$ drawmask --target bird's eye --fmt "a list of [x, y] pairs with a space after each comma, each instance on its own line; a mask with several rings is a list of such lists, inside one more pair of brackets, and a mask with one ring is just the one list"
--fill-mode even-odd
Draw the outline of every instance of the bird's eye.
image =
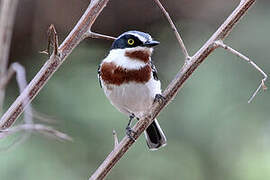
[[128, 41], [127, 41], [129, 45], [132, 45], [136, 42], [132, 39], [128, 39]]

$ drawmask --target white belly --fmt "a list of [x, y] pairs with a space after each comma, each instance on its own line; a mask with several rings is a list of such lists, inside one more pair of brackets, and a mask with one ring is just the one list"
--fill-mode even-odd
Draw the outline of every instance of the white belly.
[[120, 111], [125, 114], [129, 115], [133, 113], [134, 113], [136, 117], [141, 117], [141, 115], [150, 108], [152, 104], [156, 94], [161, 94], [160, 83], [160, 81], [157, 81], [153, 79], [150, 80], [150, 81], [144, 84], [134, 83], [136, 82], [131, 82], [127, 84], [123, 84], [119, 86], [113, 85], [107, 85], [102, 82], [105, 94], [114, 106]]

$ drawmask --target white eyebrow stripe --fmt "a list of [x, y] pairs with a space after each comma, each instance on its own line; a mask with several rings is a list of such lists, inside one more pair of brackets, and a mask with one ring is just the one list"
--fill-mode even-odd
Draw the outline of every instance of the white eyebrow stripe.
[[143, 43], [147, 41], [148, 40], [144, 37], [134, 33], [128, 33], [136, 37], [141, 41], [143, 42]]

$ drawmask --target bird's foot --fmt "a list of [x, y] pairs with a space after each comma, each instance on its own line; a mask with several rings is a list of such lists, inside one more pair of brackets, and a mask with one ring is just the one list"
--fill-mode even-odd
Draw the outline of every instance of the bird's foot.
[[[131, 140], [136, 141], [136, 139], [134, 137], [135, 133], [136, 134], [135, 130], [134, 132], [130, 126], [132, 121], [135, 117], [136, 116], [132, 113], [129, 117], [129, 121], [127, 126], [126, 129], [126, 134]], [[138, 119], [137, 116], [136, 118]]]
[[137, 132], [133, 131], [131, 127], [127, 126], [126, 129], [126, 134], [131, 140], [136, 141], [136, 138], [135, 140], [134, 136], [136, 133]]
[[161, 94], [156, 94], [154, 100], [154, 104], [156, 102], [163, 103], [165, 101], [165, 97]]

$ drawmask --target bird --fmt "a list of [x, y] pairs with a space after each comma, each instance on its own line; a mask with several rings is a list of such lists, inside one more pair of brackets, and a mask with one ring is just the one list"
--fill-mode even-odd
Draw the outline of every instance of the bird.
[[[126, 135], [131, 139], [135, 141], [133, 134], [134, 132], [131, 127], [131, 123], [134, 118], [140, 119], [143, 115], [150, 108], [154, 101], [164, 100], [164, 98], [161, 94], [161, 84], [157, 74], [157, 70], [152, 62], [151, 57], [153, 51], [153, 47], [159, 44], [159, 42], [152, 39], [150, 34], [135, 30], [125, 32], [115, 39], [107, 56], [102, 61], [98, 68], [98, 77], [100, 85], [103, 89], [106, 96], [114, 107], [124, 114], [129, 116], [129, 121], [126, 127]], [[150, 150], [156, 150], [166, 145], [167, 144], [167, 140], [162, 129], [161, 128], [156, 118], [144, 132], [147, 144]]]

